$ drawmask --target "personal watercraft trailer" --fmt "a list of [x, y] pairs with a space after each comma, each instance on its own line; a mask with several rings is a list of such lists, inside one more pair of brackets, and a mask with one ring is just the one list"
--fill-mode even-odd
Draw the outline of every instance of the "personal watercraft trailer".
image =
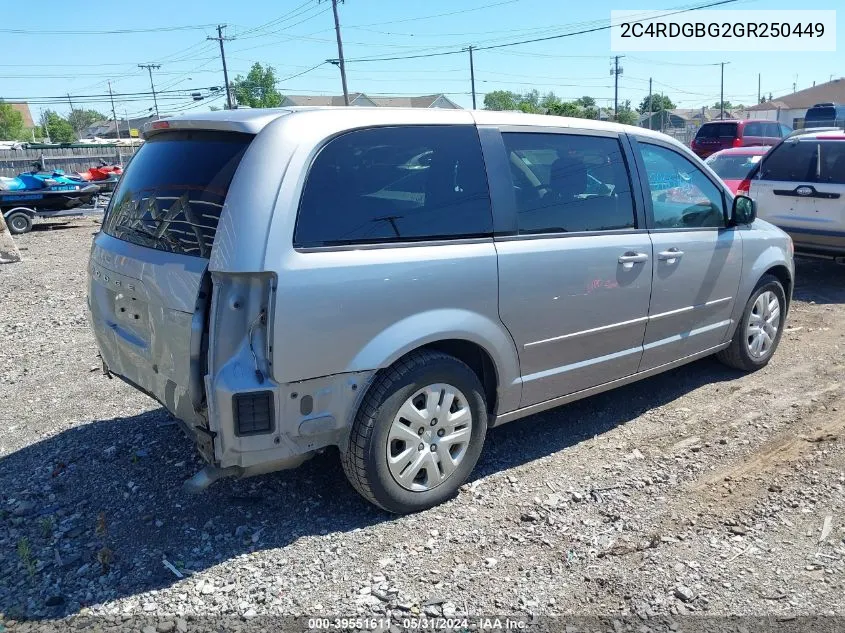
[[20, 234], [30, 231], [36, 217], [42, 219], [83, 215], [80, 207], [91, 204], [100, 189], [97, 185], [65, 176], [57, 172], [28, 172], [15, 178], [0, 178], [0, 213], [3, 213], [7, 225], [11, 234]]

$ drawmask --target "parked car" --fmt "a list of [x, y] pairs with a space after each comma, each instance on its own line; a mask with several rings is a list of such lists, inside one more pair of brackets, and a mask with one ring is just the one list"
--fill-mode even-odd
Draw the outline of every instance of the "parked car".
[[705, 162], [718, 175], [734, 194], [749, 195], [750, 179], [761, 159], [771, 147], [767, 146], [755, 146], [753, 147], [745, 147], [725, 149], [710, 155]]
[[841, 129], [845, 128], [845, 105], [829, 102], [825, 103], [816, 104], [807, 110], [804, 121], [804, 129], [831, 127]]
[[845, 263], [845, 131], [808, 132], [791, 137], [776, 146], [764, 157], [751, 181], [750, 194], [758, 203], [761, 216], [780, 227], [792, 237], [797, 251], [803, 254], [836, 258]]
[[773, 145], [785, 137], [792, 131], [790, 127], [775, 121], [755, 120], [722, 120], [704, 123], [697, 132], [695, 137], [691, 142], [690, 147], [700, 158], [706, 158], [711, 154], [724, 149], [735, 147]]
[[196, 492], [223, 475], [247, 476], [295, 466], [326, 447], [338, 446], [347, 477], [364, 498], [391, 512], [412, 512], [435, 505], [455, 494], [477, 462], [489, 428], [620, 386], [715, 353], [729, 365], [748, 371], [767, 365], [780, 340], [791, 296], [794, 269], [788, 236], [756, 216], [752, 199], [731, 194], [715, 174], [678, 142], [656, 132], [604, 122], [489, 111], [342, 108], [208, 112], [155, 122], [118, 185], [91, 251], [88, 296], [91, 324], [108, 375], [115, 375], [156, 399], [182, 422], [209, 465], [185, 483]]

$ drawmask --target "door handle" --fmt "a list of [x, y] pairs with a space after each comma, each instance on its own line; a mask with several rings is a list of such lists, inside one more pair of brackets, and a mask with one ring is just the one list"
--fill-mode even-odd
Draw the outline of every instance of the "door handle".
[[644, 253], [629, 251], [618, 257], [618, 262], [623, 265], [623, 269], [631, 269], [635, 263], [641, 263], [648, 260], [648, 255]]
[[658, 253], [658, 259], [666, 262], [670, 264], [681, 258], [684, 254], [684, 252], [674, 247], [669, 249]]

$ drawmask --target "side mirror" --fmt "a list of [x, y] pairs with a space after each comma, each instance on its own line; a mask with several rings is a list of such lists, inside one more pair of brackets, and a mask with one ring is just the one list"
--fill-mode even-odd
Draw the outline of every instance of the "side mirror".
[[731, 214], [731, 225], [734, 226], [742, 224], [750, 224], [757, 218], [757, 211], [756, 202], [749, 197], [744, 195], [738, 195], [734, 197]]

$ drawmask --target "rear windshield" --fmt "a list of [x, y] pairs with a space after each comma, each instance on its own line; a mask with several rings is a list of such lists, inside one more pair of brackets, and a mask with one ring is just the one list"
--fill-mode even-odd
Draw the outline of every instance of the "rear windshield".
[[742, 180], [748, 177], [753, 169], [759, 162], [762, 156], [758, 155], [724, 155], [709, 158], [706, 162], [723, 180]]
[[773, 149], [765, 158], [762, 163], [761, 179], [776, 181], [794, 181], [845, 184], [845, 141], [821, 141], [808, 139], [788, 141]]
[[709, 138], [735, 138], [737, 135], [737, 123], [710, 123], [701, 126], [696, 135], [696, 139]]
[[808, 110], [805, 117], [805, 127], [820, 127], [829, 125], [832, 126], [838, 123], [836, 119], [842, 119], [845, 114], [845, 108], [830, 106], [826, 107], [815, 107]]
[[119, 239], [158, 250], [209, 258], [220, 214], [231, 180], [252, 136], [238, 133], [193, 131], [189, 132], [174, 132], [159, 133], [147, 141], [133, 158], [114, 193], [103, 226], [104, 232]]

